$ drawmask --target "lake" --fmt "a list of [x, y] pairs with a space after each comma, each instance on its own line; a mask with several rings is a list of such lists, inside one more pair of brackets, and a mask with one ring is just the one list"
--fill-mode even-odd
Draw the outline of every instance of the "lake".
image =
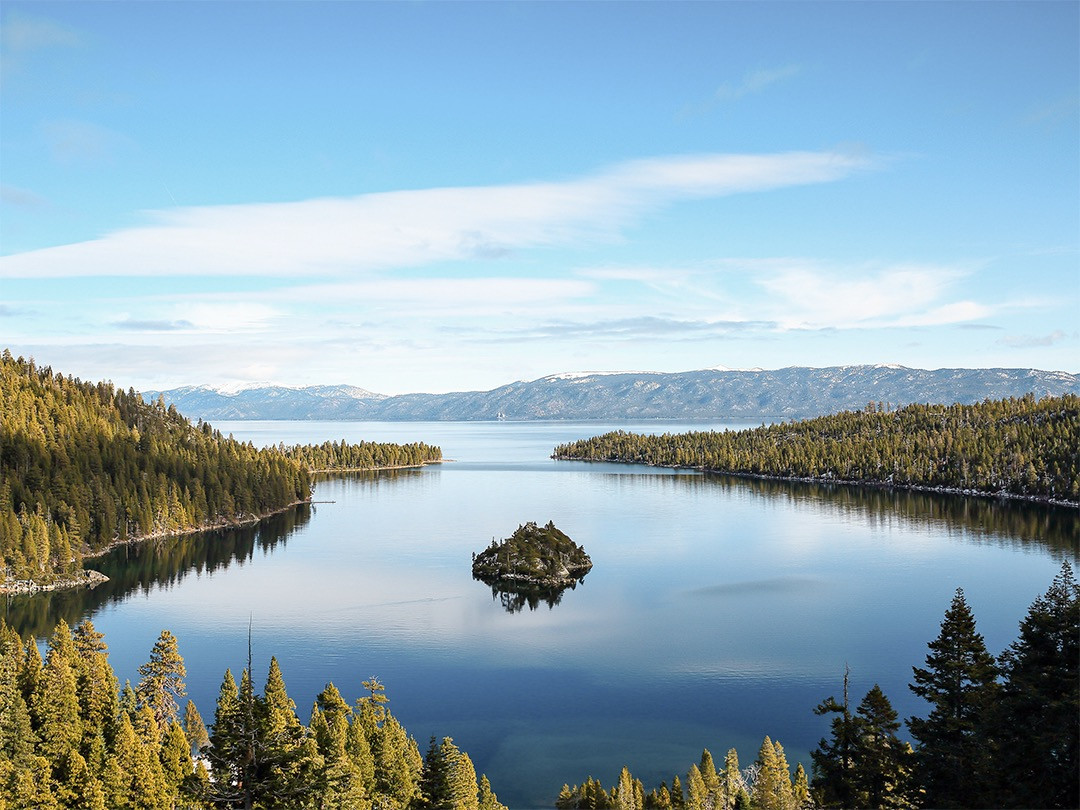
[[[121, 548], [88, 564], [113, 578], [99, 589], [7, 598], [3, 614], [18, 630], [45, 636], [59, 616], [74, 624], [88, 616], [105, 635], [117, 676], [133, 680], [163, 627], [175, 633], [186, 661], [188, 690], [209, 722], [225, 668], [245, 667], [250, 624], [255, 678], [260, 688], [274, 654], [304, 723], [316, 694], [331, 680], [350, 702], [362, 694], [361, 682], [374, 674], [386, 685], [391, 709], [425, 751], [429, 736], [452, 736], [511, 808], [551, 807], [561, 786], [594, 776], [611, 786], [624, 764], [649, 787], [686, 771], [707, 746], [718, 761], [734, 745], [744, 766], [752, 762], [765, 733], [782, 742], [794, 768], [828, 731], [828, 722], [811, 711], [824, 697], [841, 694], [844, 668], [850, 666], [853, 705], [877, 682], [903, 717], [925, 710], [908, 690], [912, 665], [921, 665], [957, 586], [963, 588], [992, 654], [1011, 643], [1031, 601], [1046, 590], [1064, 558], [1077, 565], [1080, 511], [1015, 503], [823, 485], [777, 483], [636, 466], [552, 461], [554, 445], [618, 428], [649, 432], [756, 426], [752, 423], [695, 424], [222, 422], [215, 427], [258, 445], [347, 439], [439, 444], [449, 462], [428, 468], [319, 479], [313, 502], [258, 525]], [[528, 521], [551, 521], [591, 555], [594, 569], [556, 604], [509, 611], [489, 587], [471, 578], [471, 555]]]

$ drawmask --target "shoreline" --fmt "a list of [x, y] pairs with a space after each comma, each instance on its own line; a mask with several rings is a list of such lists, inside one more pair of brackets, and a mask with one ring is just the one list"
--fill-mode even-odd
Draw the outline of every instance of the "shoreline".
[[[237, 528], [254, 524], [298, 506], [312, 503], [312, 498], [294, 501], [287, 505], [260, 515], [249, 516], [229, 521], [221, 521], [169, 531], [160, 531], [128, 538], [124, 540], [116, 539], [99, 549], [88, 551], [82, 554], [82, 561], [90, 560], [100, 557], [121, 546], [134, 545], [153, 540], [180, 537], [201, 532]], [[25, 594], [32, 594], [44, 591], [53, 591], [85, 586], [94, 587], [109, 580], [107, 576], [93, 569], [82, 569], [79, 575], [72, 577], [60, 577], [54, 582], [42, 584], [28, 580], [0, 581], [0, 595]]]
[[322, 469], [312, 469], [307, 472], [312, 475], [332, 475], [342, 473], [367, 472], [379, 472], [389, 470], [398, 470], [421, 469], [427, 466], [445, 463], [454, 461], [451, 459], [440, 459], [436, 461], [425, 461], [418, 464], [369, 467], [332, 468]]
[[[158, 531], [121, 540], [117, 538], [101, 548], [82, 553], [82, 561], [98, 558], [121, 546], [137, 544], [153, 540], [180, 537], [201, 532], [238, 528], [252, 525], [301, 505], [313, 503], [312, 495], [270, 511], [256, 515], [248, 515], [230, 520], [220, 520], [196, 526], [167, 531]], [[110, 579], [100, 572], [92, 569], [83, 569], [75, 577], [60, 577], [49, 583], [37, 583], [31, 580], [0, 580], [0, 595], [20, 595], [82, 587], [94, 587]], [[418, 465], [410, 465], [352, 468], [338, 468], [326, 470], [308, 470], [311, 475], [329, 475], [354, 472], [377, 472], [385, 470], [410, 469], [420, 469], [430, 464], [438, 464], [450, 460], [440, 459], [439, 461], [423, 462]]]
[[1007, 491], [989, 492], [979, 490], [915, 484], [904, 484], [870, 480], [853, 480], [823, 477], [806, 477], [773, 475], [761, 473], [737, 472], [710, 468], [702, 466], [663, 464], [615, 459], [596, 459], [559, 455], [552, 455], [553, 460], [612, 463], [680, 470], [689, 470], [718, 475], [749, 479], [837, 485], [922, 492], [956, 496], [1011, 500], [1070, 508], [1080, 508], [1080, 502], [1046, 496], [1024, 495]]

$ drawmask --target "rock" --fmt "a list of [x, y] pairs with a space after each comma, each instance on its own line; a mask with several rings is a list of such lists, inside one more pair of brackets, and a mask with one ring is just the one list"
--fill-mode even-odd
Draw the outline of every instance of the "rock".
[[508, 538], [499, 543], [493, 542], [486, 550], [474, 556], [472, 569], [474, 577], [490, 585], [511, 583], [540, 587], [569, 587], [581, 580], [592, 567], [592, 561], [583, 549], [550, 522], [542, 528], [532, 521], [521, 526]]

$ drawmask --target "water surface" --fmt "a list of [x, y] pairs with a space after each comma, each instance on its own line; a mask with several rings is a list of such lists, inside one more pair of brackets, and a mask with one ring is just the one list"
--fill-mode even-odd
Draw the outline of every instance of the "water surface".
[[[46, 635], [59, 615], [73, 624], [88, 615], [106, 636], [119, 677], [134, 679], [162, 627], [174, 631], [188, 666], [188, 690], [208, 720], [225, 667], [244, 667], [250, 622], [257, 682], [264, 680], [270, 656], [276, 654], [303, 721], [316, 694], [332, 680], [350, 701], [362, 694], [360, 682], [375, 674], [386, 684], [391, 708], [425, 750], [429, 735], [452, 735], [511, 808], [550, 807], [561, 785], [593, 775], [612, 785], [624, 763], [649, 786], [688, 768], [708, 746], [718, 759], [733, 745], [748, 765], [766, 733], [783, 743], [794, 765], [827, 733], [827, 719], [813, 716], [812, 706], [840, 690], [844, 665], [850, 666], [854, 701], [878, 682], [903, 717], [924, 709], [906, 688], [957, 587], [963, 587], [992, 653], [1011, 643], [1030, 602], [1047, 588], [1063, 559], [1077, 560], [1078, 510], [846, 487], [765, 482], [635, 466], [553, 461], [548, 456], [556, 444], [618, 428], [674, 433], [700, 424], [233, 422], [215, 426], [259, 445], [333, 440], [422, 441], [440, 445], [450, 463], [413, 470], [320, 479], [311, 504], [250, 527], [118, 549], [93, 564], [113, 578], [99, 589], [9, 599], [5, 617], [23, 631]], [[470, 577], [471, 554], [530, 520], [556, 525], [585, 547], [595, 567], [557, 606], [508, 613], [488, 587]]]

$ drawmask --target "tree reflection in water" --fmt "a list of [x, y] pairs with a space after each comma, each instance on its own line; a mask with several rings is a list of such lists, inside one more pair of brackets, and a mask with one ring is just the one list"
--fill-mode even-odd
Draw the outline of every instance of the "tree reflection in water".
[[518, 613], [526, 606], [532, 611], [536, 611], [542, 602], [552, 609], [560, 603], [565, 590], [574, 590], [578, 584], [583, 582], [584, 576], [573, 583], [562, 587], [538, 586], [504, 580], [474, 577], [478, 581], [483, 582], [491, 587], [493, 601], [498, 601], [508, 613]]
[[39, 638], [49, 635], [61, 617], [72, 627], [107, 604], [120, 602], [134, 592], [147, 594], [160, 587], [168, 588], [193, 574], [197, 576], [227, 569], [233, 564], [242, 565], [253, 558], [256, 549], [266, 552], [285, 545], [290, 535], [309, 522], [314, 510], [310, 504], [301, 504], [254, 524], [239, 527], [150, 540], [116, 547], [103, 556], [85, 560], [85, 567], [100, 571], [110, 579], [92, 588], [76, 588], [26, 595], [10, 595], [0, 602], [0, 616], [22, 636], [32, 635]]

